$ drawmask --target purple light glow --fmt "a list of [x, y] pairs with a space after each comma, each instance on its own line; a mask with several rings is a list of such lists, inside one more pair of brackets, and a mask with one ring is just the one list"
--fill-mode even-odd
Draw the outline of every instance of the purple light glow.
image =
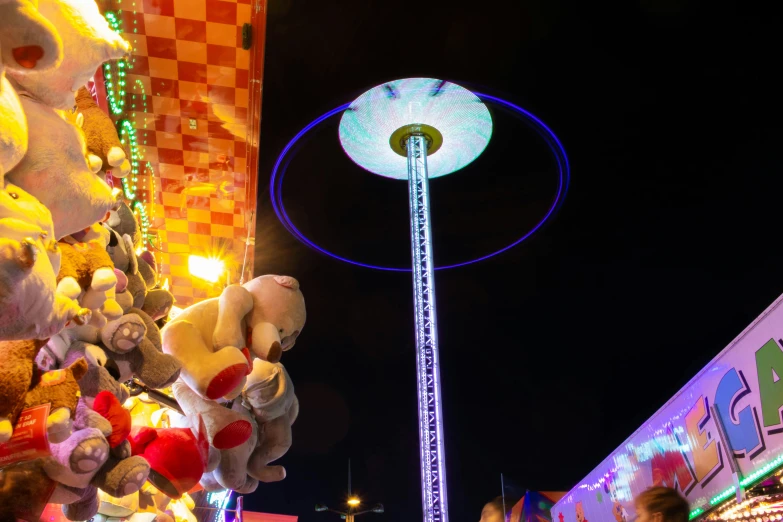
[[[445, 270], [474, 264], [496, 256], [516, 246], [533, 235], [561, 206], [567, 192], [570, 179], [570, 167], [566, 153], [560, 141], [554, 133], [545, 123], [528, 111], [510, 102], [490, 95], [474, 92], [474, 94], [484, 101], [489, 101], [505, 107], [526, 119], [545, 140], [550, 148], [557, 163], [559, 176], [559, 184], [555, 199], [545, 215], [531, 230], [512, 243], [490, 254], [460, 263], [444, 266], [435, 267], [434, 270]], [[278, 157], [270, 179], [270, 194], [273, 207], [278, 218], [288, 231], [300, 241], [311, 248], [335, 259], [354, 265], [383, 271], [404, 272], [411, 272], [411, 268], [386, 267], [368, 264], [349, 259], [330, 252], [311, 241], [293, 224], [285, 209], [282, 198], [282, 184], [287, 166], [286, 157], [293, 147], [301, 138], [315, 127], [331, 117], [341, 113], [350, 107], [351, 103], [346, 103], [324, 114], [303, 128], [286, 146]]]

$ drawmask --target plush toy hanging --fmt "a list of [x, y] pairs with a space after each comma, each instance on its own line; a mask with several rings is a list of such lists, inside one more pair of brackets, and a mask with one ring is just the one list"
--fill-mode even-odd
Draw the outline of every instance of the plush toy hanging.
[[40, 14], [31, 2], [26, 0], [0, 0], [0, 123], [0, 186], [2, 186], [4, 174], [16, 166], [27, 151], [28, 141], [28, 131], [26, 118], [15, 90], [5, 76], [6, 69], [22, 74], [34, 71], [42, 71], [59, 65], [63, 57], [62, 42], [58, 32], [50, 22]]
[[55, 240], [51, 215], [48, 209], [21, 188], [7, 183], [0, 193], [0, 306], [4, 312], [0, 316], [0, 340], [45, 339], [59, 332], [72, 320], [82, 324], [91, 319], [89, 310], [80, 306], [74, 296], [58, 291], [56, 277], [61, 265], [61, 251]]

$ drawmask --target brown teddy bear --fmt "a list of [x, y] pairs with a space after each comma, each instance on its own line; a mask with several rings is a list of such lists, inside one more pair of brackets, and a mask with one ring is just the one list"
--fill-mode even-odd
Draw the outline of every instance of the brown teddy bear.
[[115, 125], [111, 119], [95, 102], [91, 94], [85, 87], [81, 87], [76, 94], [76, 109], [80, 115], [76, 117], [82, 119], [80, 125], [85, 135], [89, 154], [88, 161], [92, 170], [97, 173], [102, 170], [118, 178], [123, 178], [129, 174], [131, 166], [120, 141]]
[[95, 312], [90, 324], [100, 328], [109, 320], [115, 320], [122, 316], [123, 312], [119, 305], [113, 298], [117, 279], [112, 261], [108, 253], [99, 241], [91, 241], [87, 243], [68, 243], [62, 240], [59, 244], [62, 255], [62, 262], [57, 278], [58, 290], [69, 297], [78, 298], [82, 306]]
[[81, 358], [65, 369], [42, 373], [34, 362], [42, 347], [46, 344], [47, 340], [0, 341], [0, 360], [4, 361], [0, 369], [0, 442], [5, 442], [10, 439], [17, 419], [23, 409], [48, 403], [51, 404], [47, 427], [51, 439], [61, 440], [70, 435], [71, 420], [75, 414], [80, 392], [78, 381], [89, 370], [85, 359]]

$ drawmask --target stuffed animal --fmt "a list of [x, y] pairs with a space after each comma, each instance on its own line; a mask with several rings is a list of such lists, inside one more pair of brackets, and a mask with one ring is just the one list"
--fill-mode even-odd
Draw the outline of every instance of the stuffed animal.
[[5, 68], [14, 69], [23, 74], [31, 70], [43, 70], [58, 65], [62, 58], [62, 42], [54, 26], [38, 13], [33, 4], [27, 0], [0, 0], [0, 122], [0, 186], [2, 186], [4, 174], [18, 164], [26, 152], [28, 144], [28, 131], [26, 118], [15, 90], [5, 76]]
[[219, 460], [215, 469], [204, 473], [201, 482], [206, 490], [209, 484], [215, 482], [220, 485], [220, 489], [228, 488], [236, 491], [241, 494], [248, 494], [254, 492], [258, 485], [258, 480], [248, 475], [248, 463], [259, 441], [259, 427], [252, 417], [249, 411], [235, 402], [231, 407], [235, 413], [245, 418], [252, 428], [250, 436], [245, 443], [228, 449], [219, 449]]
[[58, 287], [60, 291], [69, 295], [77, 294], [83, 307], [93, 310], [94, 317], [90, 323], [99, 328], [105, 325], [107, 321], [117, 319], [122, 316], [123, 311], [113, 297], [118, 280], [111, 259], [100, 243], [93, 241], [89, 243], [74, 243], [60, 242], [60, 249], [62, 253], [62, 265], [57, 277]]
[[99, 10], [95, 0], [38, 0], [38, 12], [56, 27], [62, 39], [63, 58], [59, 65], [44, 71], [33, 71], [22, 74], [9, 69], [8, 75], [18, 86], [18, 91], [25, 91], [38, 100], [52, 108], [70, 110], [75, 104], [75, 93], [92, 78], [97, 68], [107, 60], [120, 58], [130, 50], [130, 45], [111, 29]]
[[170, 428], [156, 429], [148, 427], [134, 427], [130, 436], [130, 441], [133, 455], [143, 456], [149, 463], [151, 468], [149, 479], [152, 484], [168, 496], [177, 499], [194, 487], [199, 481], [206, 468], [209, 450], [208, 444], [203, 428], [203, 424], [199, 422], [195, 431], [188, 428]]
[[252, 446], [247, 457], [255, 444], [255, 439], [249, 442], [255, 432], [255, 425], [246, 412], [225, 407], [222, 403], [205, 399], [197, 394], [184, 382], [178, 381], [172, 385], [172, 390], [177, 401], [184, 413], [188, 418], [202, 417], [205, 427], [206, 433], [210, 446], [220, 450], [225, 450], [235, 448], [239, 446]]
[[268, 275], [256, 278], [242, 286], [232, 285], [226, 288], [220, 297], [203, 301], [189, 307], [175, 319], [167, 323], [162, 331], [164, 351], [176, 357], [183, 364], [182, 379], [195, 392], [203, 398], [214, 400], [221, 397], [232, 399], [242, 391], [246, 376], [251, 371], [250, 355], [276, 363], [283, 352], [293, 346], [305, 323], [305, 303], [298, 282], [293, 277]]
[[[147, 478], [150, 466], [143, 458], [131, 456], [131, 447], [127, 437], [130, 430], [130, 414], [121, 405], [129, 397], [127, 389], [116, 381], [110, 374], [112, 363], [104, 357], [101, 349], [79, 341], [73, 343], [62, 364], [67, 364], [76, 357], [84, 357], [90, 364], [90, 370], [80, 383], [82, 396], [77, 409], [77, 417], [74, 423], [75, 433], [61, 444], [50, 445], [52, 457], [46, 459], [45, 472], [53, 479], [71, 488], [86, 488], [91, 484], [116, 497], [132, 494], [138, 490]], [[97, 500], [85, 496], [79, 500], [79, 512], [81, 517], [88, 506], [97, 506]], [[58, 359], [56, 354], [50, 353], [52, 359]]]
[[220, 450], [219, 463], [211, 473], [205, 473], [201, 484], [208, 490], [230, 488], [246, 494], [255, 490], [260, 482], [269, 483], [283, 480], [287, 474], [282, 466], [269, 465], [283, 456], [291, 446], [292, 441], [291, 428], [298, 415], [298, 402], [295, 395], [292, 381], [282, 365], [269, 363], [256, 358], [253, 371], [248, 378], [248, 383], [242, 394], [241, 404], [235, 401], [231, 410], [248, 416], [253, 426], [253, 434], [245, 444], [229, 450]]
[[50, 440], [57, 441], [63, 440], [70, 435], [71, 420], [75, 414], [79, 393], [77, 381], [83, 377], [87, 370], [87, 362], [83, 359], [76, 359], [68, 368], [41, 374], [35, 363], [36, 357], [47, 341], [37, 340], [0, 342], [0, 360], [4, 361], [0, 369], [0, 443], [8, 442], [13, 433], [13, 427], [20, 413], [23, 409], [48, 403], [52, 404], [47, 422], [47, 430]]
[[146, 250], [137, 255], [137, 247], [142, 245], [142, 241], [140, 229], [131, 209], [123, 202], [116, 211], [112, 211], [108, 220], [109, 230], [112, 236], [107, 249], [116, 267], [124, 272], [128, 278], [127, 289], [127, 297], [132, 297], [132, 306], [142, 309], [156, 321], [166, 316], [174, 303], [173, 295], [166, 290], [158, 287], [157, 267], [152, 253]]
[[27, 153], [18, 165], [6, 174], [6, 179], [30, 193], [51, 211], [54, 227], [54, 239], [59, 239], [82, 230], [103, 219], [108, 211], [116, 205], [116, 199], [107, 183], [91, 171], [86, 158], [87, 153], [83, 132], [52, 109], [22, 94], [20, 98], [27, 118], [30, 134], [29, 144]]
[[281, 364], [275, 365], [256, 359], [252, 373], [248, 377], [246, 387], [242, 394], [242, 404], [250, 409], [260, 428], [259, 440], [248, 464], [248, 473], [254, 478], [265, 483], [283, 480], [287, 474], [282, 466], [268, 465], [286, 454], [292, 443], [292, 426], [298, 416], [299, 405], [290, 376]]
[[81, 127], [84, 132], [89, 153], [88, 162], [94, 172], [102, 170], [118, 178], [123, 178], [130, 173], [131, 165], [122, 146], [114, 123], [111, 119], [95, 102], [91, 94], [85, 87], [81, 87], [76, 95], [76, 105], [78, 113], [83, 120]]
[[[295, 407], [285, 415], [262, 425], [258, 425], [253, 421], [253, 433], [247, 443], [227, 450], [219, 450], [219, 462], [213, 471], [208, 471], [202, 477], [201, 484], [207, 492], [229, 488], [243, 494], [253, 493], [261, 482], [266, 483], [277, 482], [286, 478], [285, 469], [281, 466], [268, 465], [283, 456], [291, 446], [291, 427], [298, 411], [298, 402]], [[238, 406], [234, 404], [233, 408], [241, 411]]]
[[54, 238], [51, 214], [38, 200], [20, 188], [8, 183], [0, 193], [0, 308], [4, 311], [0, 316], [0, 339], [14, 339], [47, 338], [59, 332], [71, 320], [83, 324], [91, 319], [89, 310], [80, 306], [75, 299], [57, 290], [56, 275], [61, 265], [61, 252]]

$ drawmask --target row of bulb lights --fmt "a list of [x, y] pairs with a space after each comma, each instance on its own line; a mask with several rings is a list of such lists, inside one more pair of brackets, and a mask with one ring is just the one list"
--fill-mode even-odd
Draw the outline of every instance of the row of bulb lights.
[[723, 520], [735, 520], [745, 522], [774, 522], [783, 520], [783, 515], [779, 513], [771, 513], [765, 512], [762, 514], [755, 512], [749, 512], [732, 515], [728, 517], [719, 517]]

